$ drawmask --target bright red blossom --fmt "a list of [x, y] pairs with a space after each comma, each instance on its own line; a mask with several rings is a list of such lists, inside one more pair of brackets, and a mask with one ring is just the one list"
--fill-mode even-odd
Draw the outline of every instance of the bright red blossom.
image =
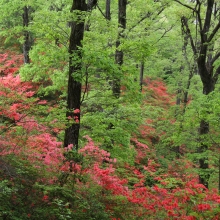
[[44, 195], [42, 199], [42, 201], [46, 201], [44, 202], [48, 201], [49, 197], [48, 195]]
[[211, 210], [211, 208], [210, 204], [198, 204], [197, 208], [199, 212], [200, 211], [204, 211]]

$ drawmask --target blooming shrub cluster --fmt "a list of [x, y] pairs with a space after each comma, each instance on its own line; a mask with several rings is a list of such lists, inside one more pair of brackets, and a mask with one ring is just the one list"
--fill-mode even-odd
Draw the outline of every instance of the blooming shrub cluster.
[[[70, 146], [63, 150], [62, 144], [54, 135], [54, 131], [39, 121], [34, 112], [36, 105], [47, 105], [46, 100], [40, 100], [34, 97], [36, 87], [30, 83], [23, 83], [17, 74], [18, 69], [10, 67], [11, 62], [6, 61], [9, 56], [2, 54], [0, 63], [4, 62], [6, 66], [1, 69], [3, 75], [0, 79], [0, 90], [1, 98], [0, 115], [1, 119], [0, 154], [3, 159], [0, 159], [0, 188], [3, 193], [0, 196], [0, 204], [4, 204], [0, 209], [0, 219], [48, 219], [52, 220], [61, 219], [115, 219], [119, 220], [146, 219], [189, 219], [193, 220], [202, 219], [220, 219], [220, 197], [216, 190], [209, 190], [199, 183], [196, 175], [184, 173], [184, 166], [191, 167], [190, 163], [182, 162], [183, 167], [169, 167], [168, 172], [164, 172], [157, 159], [154, 149], [143, 143], [136, 137], [131, 138], [131, 144], [136, 150], [134, 161], [134, 166], [117, 161], [117, 158], [112, 158], [110, 153], [96, 145], [89, 136], [85, 136], [88, 143], [77, 152]], [[159, 97], [163, 94], [164, 103], [167, 102], [166, 88], [159, 82], [154, 81], [152, 88]], [[78, 114], [79, 110], [75, 108], [74, 113]], [[14, 65], [20, 63], [13, 61]]]

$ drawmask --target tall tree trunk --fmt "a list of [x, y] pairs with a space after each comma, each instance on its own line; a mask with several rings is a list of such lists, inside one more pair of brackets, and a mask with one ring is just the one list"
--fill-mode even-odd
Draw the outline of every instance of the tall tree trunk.
[[[65, 132], [64, 143], [64, 148], [72, 144], [75, 149], [78, 150], [78, 144], [80, 124], [80, 117], [81, 95], [81, 79], [82, 75], [81, 73], [82, 65], [81, 61], [82, 57], [81, 47], [82, 47], [81, 41], [83, 40], [84, 32], [84, 18], [80, 18], [80, 13], [78, 19], [70, 23], [71, 30], [69, 42], [69, 73], [68, 84], [67, 105], [67, 109], [66, 118], [72, 118], [74, 121], [70, 127], [66, 128]], [[71, 7], [71, 12], [77, 11], [82, 12], [88, 10], [86, 5], [85, 0], [73, 0], [72, 9]], [[76, 60], [77, 57], [77, 62]]]
[[[213, 62], [209, 61], [207, 52], [208, 52], [210, 43], [208, 39], [207, 34], [210, 28], [211, 24], [211, 18], [212, 10], [214, 2], [213, 0], [208, 0], [207, 2], [208, 4], [206, 13], [206, 17], [204, 23], [204, 27], [200, 32], [201, 42], [199, 54], [197, 61], [198, 70], [203, 86], [203, 95], [207, 95], [213, 91], [214, 91], [215, 87], [216, 81], [215, 77], [213, 77]], [[199, 159], [199, 164], [201, 171], [201, 175], [199, 175], [199, 182], [208, 188], [208, 184], [210, 176], [209, 172], [206, 171], [209, 167], [208, 162], [208, 156], [204, 156]], [[206, 120], [202, 119], [200, 123], [199, 133], [201, 136], [209, 133], [209, 124]], [[207, 144], [201, 143], [201, 145], [198, 150], [198, 152], [204, 155], [208, 148]]]
[[[193, 8], [178, 0], [175, 1], [191, 10], [192, 10], [192, 14], [196, 16], [196, 30], [198, 29], [199, 36], [199, 40], [193, 38], [190, 28], [188, 24], [188, 19], [184, 16], [181, 18], [183, 30], [184, 32], [190, 40], [191, 47], [195, 57], [197, 57], [197, 62], [198, 72], [200, 76], [203, 86], [203, 95], [207, 95], [214, 91], [216, 83], [220, 74], [220, 66], [218, 65], [214, 72], [214, 64], [216, 60], [220, 57], [220, 52], [213, 53], [213, 45], [215, 41], [213, 40], [220, 28], [220, 20], [216, 19], [216, 15], [215, 10], [213, 11], [213, 8], [215, 4], [215, 0], [206, 0], [206, 2], [195, 1], [196, 6]], [[208, 188], [208, 185], [210, 174], [208, 170], [208, 157], [206, 154], [207, 148], [208, 150], [208, 145], [202, 140], [198, 152], [202, 154], [199, 160], [200, 171], [199, 178], [200, 183], [204, 185]], [[209, 133], [209, 122], [203, 118], [200, 123], [199, 134], [200, 135], [203, 140], [203, 136]], [[201, 10], [201, 6], [203, 3], [205, 8], [206, 6], [205, 19], [202, 11]], [[213, 13], [214, 11], [214, 18], [215, 22], [212, 22]]]
[[[123, 63], [123, 52], [119, 47], [121, 44], [121, 39], [124, 38], [124, 30], [126, 27], [126, 12], [127, 0], [118, 0], [118, 28], [119, 26], [118, 38], [116, 42], [115, 61], [115, 63], [119, 65], [120, 67]], [[120, 76], [114, 76], [112, 88], [113, 94], [116, 98], [119, 98], [120, 94], [120, 90], [121, 84]]]
[[[25, 63], [30, 63], [29, 52], [31, 48], [32, 44], [31, 35], [30, 37], [30, 32], [26, 30], [24, 30], [24, 36], [23, 51], [24, 63], [27, 64]], [[23, 27], [26, 28], [27, 28], [29, 24], [29, 20], [30, 6], [25, 6], [23, 9]]]
[[[202, 50], [202, 52], [199, 57], [197, 62], [198, 66], [198, 68], [202, 83], [203, 83], [203, 94], [206, 95], [207, 95], [213, 91], [214, 91], [215, 87], [215, 83], [216, 83], [213, 77], [211, 76], [214, 74], [207, 69], [207, 65], [203, 57], [203, 52], [206, 52]], [[203, 156], [203, 157], [199, 159], [199, 165], [202, 173], [199, 176], [199, 180], [201, 184], [202, 184], [208, 188], [208, 184], [210, 176], [209, 172], [206, 172], [209, 167], [208, 162], [208, 158], [207, 156]], [[209, 122], [203, 119], [200, 123], [199, 134], [201, 135], [205, 135], [209, 133]], [[208, 148], [207, 144], [201, 143], [201, 145], [198, 150], [198, 152], [204, 155]]]
[[[204, 185], [204, 186], [208, 188], [208, 184], [210, 176], [209, 172], [207, 172], [209, 167], [208, 162], [208, 157], [206, 156], [202, 156], [199, 160], [199, 166], [201, 170], [201, 173], [199, 175], [199, 182]], [[204, 120], [203, 119], [200, 123], [199, 133], [200, 135], [204, 135], [209, 133], [209, 123]], [[206, 144], [202, 143], [198, 149], [198, 153], [203, 154], [207, 151], [208, 147]]]

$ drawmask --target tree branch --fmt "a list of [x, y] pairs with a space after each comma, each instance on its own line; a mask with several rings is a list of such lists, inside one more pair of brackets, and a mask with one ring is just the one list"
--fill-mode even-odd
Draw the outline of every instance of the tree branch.
[[198, 4], [198, 10], [196, 12], [199, 25], [200, 38], [201, 37], [202, 39], [202, 34], [201, 34], [203, 29], [202, 28], [202, 21], [200, 11], [201, 13], [201, 4], [199, 0], [197, 0], [197, 3], [196, 8]]
[[96, 5], [99, 10], [106, 20], [108, 20], [110, 19], [107, 19], [106, 15], [104, 14], [98, 4]]
[[210, 26], [211, 22], [212, 10], [213, 10], [214, 0], [207, 0], [207, 6], [205, 19], [203, 28], [202, 32], [204, 33], [202, 33], [204, 38], [204, 42], [202, 43], [207, 42], [207, 35], [211, 25]]
[[219, 68], [217, 68], [213, 77], [213, 79], [216, 83], [220, 74], [220, 66], [217, 67]]
[[216, 60], [220, 57], [220, 52], [218, 52], [212, 59], [211, 61], [211, 65], [213, 65]]
[[[129, 32], [137, 26], [143, 21], [147, 18], [148, 18], [154, 14], [152, 12], [148, 12], [144, 15], [146, 16], [144, 16], [134, 25], [128, 30]], [[159, 10], [158, 14], [157, 12], [157, 16], [161, 14], [165, 9], [165, 6], [164, 8], [165, 5], [160, 9], [162, 10]]]
[[219, 21], [215, 28], [214, 28], [212, 32], [208, 38], [207, 42], [210, 42], [213, 38], [217, 32], [220, 28], [220, 21]]
[[174, 1], [185, 7], [197, 13], [197, 10], [194, 8], [193, 8], [190, 6], [179, 1], [180, 0], [176, 0]]
[[169, 29], [164, 29], [164, 34], [163, 32], [162, 36], [156, 41], [157, 42], [152, 45], [156, 45], [168, 32], [172, 30], [172, 28], [176, 25], [172, 25]]
[[88, 78], [88, 70], [89, 66], [90, 65], [86, 66], [85, 76], [86, 75], [85, 87], [82, 97], [81, 102], [81, 106], [82, 104], [85, 99], [85, 96], [86, 92], [88, 97], [89, 86], [88, 81], [89, 76]]
[[[187, 36], [188, 38], [189, 36], [191, 46], [194, 54], [195, 57], [197, 53], [197, 51], [192, 37], [191, 32], [188, 25], [188, 21], [186, 17], [184, 16], [182, 16], [181, 19], [183, 31]], [[185, 31], [184, 29], [185, 26]]]
[[149, 12], [148, 12], [144, 15], [146, 16], [144, 16], [134, 25], [128, 30], [129, 32], [137, 26], [143, 21], [147, 18], [148, 18], [153, 14]]

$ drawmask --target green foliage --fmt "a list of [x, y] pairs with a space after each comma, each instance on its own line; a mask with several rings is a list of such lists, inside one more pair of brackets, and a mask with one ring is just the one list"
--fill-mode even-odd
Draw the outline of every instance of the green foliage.
[[[132, 163], [134, 155], [134, 150], [130, 146], [130, 142], [131, 134], [134, 133], [138, 126], [142, 120], [141, 111], [137, 104], [130, 105], [118, 104], [110, 94], [107, 96], [102, 93], [102, 97], [94, 96], [96, 97], [92, 98], [92, 91], [87, 99], [84, 103], [85, 109], [82, 114], [82, 118], [81, 123], [82, 127], [81, 136], [85, 135], [89, 133], [91, 138], [96, 142], [98, 142], [104, 149], [109, 151], [113, 157], [117, 156], [119, 158], [123, 161], [130, 163]], [[108, 90], [106, 94], [110, 93]]]
[[[40, 180], [43, 176], [41, 172], [37, 174], [37, 170], [32, 167], [24, 161], [20, 160], [16, 156], [13, 160], [14, 162], [10, 165], [5, 161], [4, 163], [5, 173], [1, 173], [2, 178], [0, 182], [0, 192], [1, 190], [0, 199], [1, 203], [0, 210], [0, 217], [4, 219], [10, 219], [14, 220], [23, 219], [55, 219], [59, 220], [70, 219], [105, 219], [109, 219], [110, 213], [106, 212], [105, 207], [102, 201], [102, 188], [94, 184], [89, 186], [77, 185], [72, 180], [65, 186], [59, 186], [57, 183], [53, 184], [47, 184]], [[13, 161], [11, 157], [9, 161]]]
[[[24, 100], [17, 94], [12, 97], [0, 99], [0, 104], [8, 110], [12, 104], [22, 102], [30, 107], [24, 111], [36, 124], [43, 127], [40, 131], [35, 128], [28, 132], [20, 125], [1, 116], [0, 126], [7, 127], [1, 135], [3, 139], [9, 139], [22, 149], [18, 156], [3, 159], [4, 169], [0, 167], [0, 205], [0, 218], [13, 220], [40, 219], [80, 219], [96, 220], [121, 219], [153, 219], [156, 210], [157, 218], [164, 219], [172, 218], [171, 213], [176, 208], [183, 213], [200, 219], [220, 214], [217, 206], [199, 213], [197, 206], [206, 199], [206, 192], [198, 190], [198, 186], [186, 188], [186, 183], [191, 185], [191, 175], [196, 179], [196, 172], [201, 176], [211, 175], [212, 186], [216, 188], [219, 147], [219, 117], [220, 113], [219, 94], [219, 85], [216, 86], [216, 91], [206, 96], [201, 95], [202, 86], [200, 76], [196, 75], [190, 80], [190, 87], [187, 86], [189, 82], [189, 73], [195, 61], [189, 43], [186, 47], [187, 59], [183, 51], [183, 43], [180, 33], [180, 17], [184, 15], [190, 18], [188, 9], [181, 10], [172, 4], [166, 11], [165, 7], [172, 3], [156, 1], [153, 5], [150, 1], [137, 0], [131, 1], [127, 6], [127, 28], [123, 31], [124, 36], [118, 49], [124, 51], [124, 62], [120, 67], [115, 62], [116, 41], [118, 36], [117, 9], [116, 1], [112, 1], [111, 20], [107, 22], [100, 11], [105, 9], [105, 1], [100, 1], [98, 6], [91, 12], [79, 14], [79, 11], [70, 14], [71, 0], [63, 2], [62, 0], [48, 1], [18, 1], [2, 1], [0, 24], [4, 42], [10, 44], [16, 42], [23, 43], [23, 31], [27, 30], [34, 36], [35, 41], [30, 52], [31, 63], [24, 66], [18, 71], [23, 80], [32, 81], [37, 88], [35, 97]], [[34, 135], [48, 132], [54, 138], [55, 150], [59, 150], [56, 140], [63, 141], [65, 128], [72, 124], [73, 119], [66, 119], [66, 97], [69, 66], [69, 54], [68, 50], [70, 30], [68, 23], [79, 18], [86, 20], [86, 29], [82, 45], [82, 61], [76, 54], [72, 55], [73, 64], [82, 64], [82, 70], [73, 74], [74, 79], [82, 83], [82, 103], [80, 111], [80, 148], [85, 145], [84, 135], [88, 135], [103, 150], [110, 154], [111, 159], [117, 158], [117, 163], [100, 158], [99, 170], [100, 175], [97, 179], [90, 165], [96, 162], [93, 157], [89, 159], [74, 151], [65, 149], [64, 157], [53, 167], [42, 164], [41, 155], [34, 155], [35, 161], [28, 163], [26, 159], [29, 153], [36, 153], [52, 146], [51, 140], [34, 139]], [[22, 28], [22, 9], [27, 4], [33, 7], [32, 19], [27, 29]], [[112, 82], [116, 78], [120, 78], [121, 88], [121, 96], [117, 100], [112, 94]], [[140, 92], [139, 77], [139, 63], [145, 63], [145, 73], [150, 77], [144, 80], [142, 93]], [[209, 122], [210, 134], [199, 135], [198, 131], [201, 120]], [[207, 157], [210, 167], [205, 170], [198, 170], [198, 160]], [[170, 96], [162, 82], [157, 80], [158, 76], [166, 81], [174, 97]], [[180, 205], [171, 207], [171, 198], [179, 199]], [[77, 165], [77, 171], [71, 171], [72, 167], [68, 166], [61, 169], [65, 163]], [[202, 144], [208, 146], [208, 150], [202, 153], [197, 151]], [[183, 103], [183, 96], [188, 92], [189, 103]], [[131, 138], [137, 138], [140, 143], [132, 145]], [[178, 96], [180, 103], [175, 105], [174, 96]], [[114, 193], [114, 187], [123, 191]], [[40, 103], [37, 97], [48, 102]], [[194, 30], [192, 36], [197, 37]], [[192, 21], [189, 27], [194, 27]], [[212, 202], [217, 205], [217, 199]], [[186, 198], [185, 193], [191, 194]], [[94, 155], [98, 152], [93, 150]]]

